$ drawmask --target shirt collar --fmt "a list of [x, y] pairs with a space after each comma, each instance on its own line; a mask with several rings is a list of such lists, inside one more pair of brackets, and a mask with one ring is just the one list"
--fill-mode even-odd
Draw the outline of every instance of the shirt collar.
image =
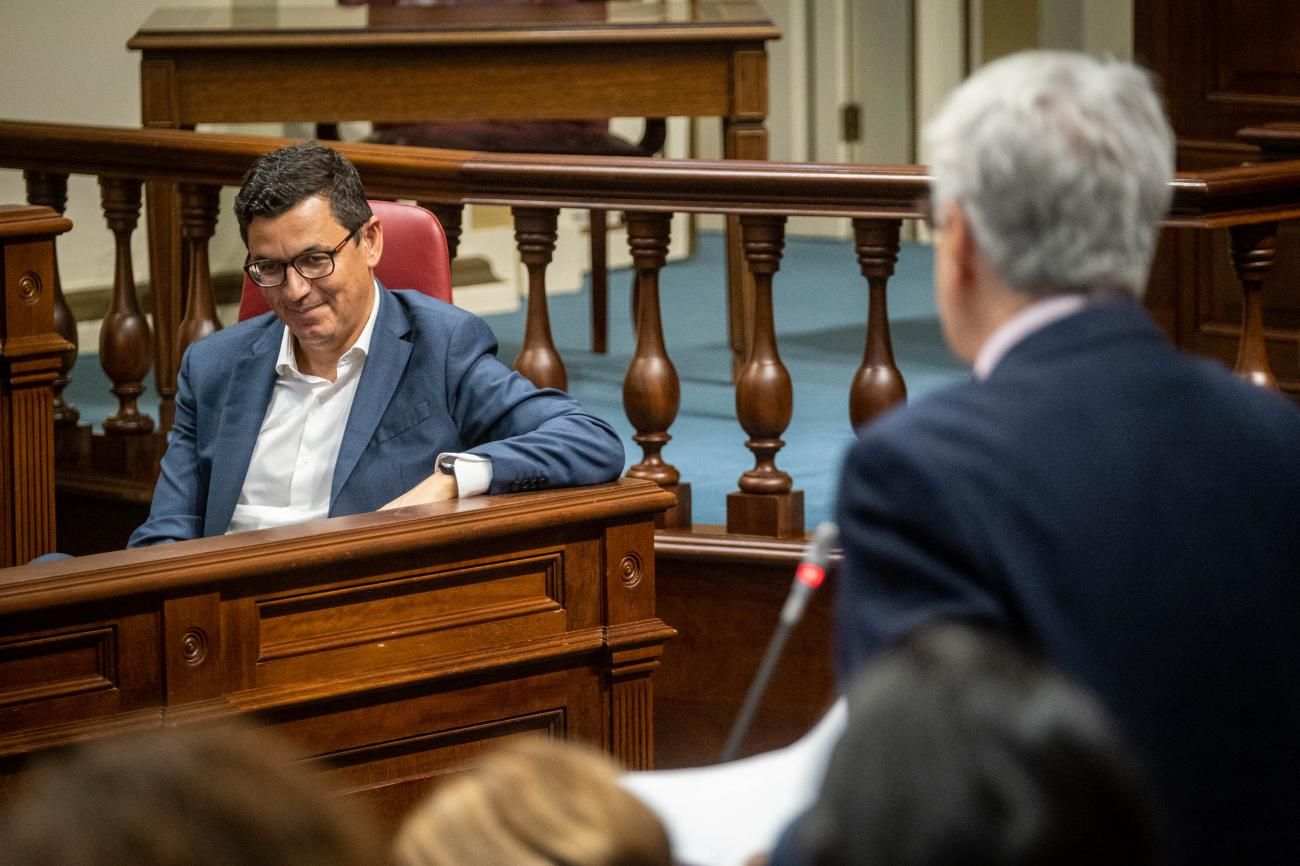
[[1087, 303], [1086, 295], [1070, 294], [1043, 299], [1025, 307], [999, 326], [982, 345], [974, 361], [973, 374], [975, 379], [981, 381], [987, 379], [997, 365], [1013, 347], [1032, 334], [1081, 310]]
[[[368, 354], [381, 300], [379, 285], [376, 279], [374, 297], [371, 310], [366, 323], [354, 344], [345, 351], [338, 361], [339, 365], [350, 364], [354, 358], [364, 359]], [[282, 376], [292, 375], [301, 378], [305, 377], [298, 367], [293, 346], [293, 337], [287, 325], [283, 332], [281, 344], [275, 367], [277, 375]]]

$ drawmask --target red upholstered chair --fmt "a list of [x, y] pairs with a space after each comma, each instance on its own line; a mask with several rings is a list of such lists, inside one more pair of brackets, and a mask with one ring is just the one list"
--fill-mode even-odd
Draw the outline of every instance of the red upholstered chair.
[[[452, 287], [447, 242], [441, 225], [433, 214], [424, 208], [413, 205], [386, 201], [370, 201], [371, 208], [382, 224], [384, 235], [383, 255], [375, 270], [376, 276], [384, 286], [396, 289], [414, 289], [446, 302], [452, 303]], [[245, 274], [238, 317], [241, 321], [269, 310], [261, 290]]]

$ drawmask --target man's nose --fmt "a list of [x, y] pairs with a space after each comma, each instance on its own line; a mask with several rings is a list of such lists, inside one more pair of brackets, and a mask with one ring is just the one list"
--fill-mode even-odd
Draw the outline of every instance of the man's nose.
[[288, 266], [284, 283], [280, 287], [283, 298], [290, 303], [296, 303], [305, 298], [312, 291], [312, 281], [304, 277], [293, 266]]

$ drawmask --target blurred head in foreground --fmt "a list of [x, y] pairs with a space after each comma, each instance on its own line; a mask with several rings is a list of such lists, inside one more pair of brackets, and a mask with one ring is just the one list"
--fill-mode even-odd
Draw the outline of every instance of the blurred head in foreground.
[[922, 629], [867, 667], [849, 692], [849, 725], [831, 760], [820, 797], [797, 831], [805, 863], [820, 866], [1145, 866], [1160, 862], [1156, 815], [1147, 779], [1136, 758], [1101, 708], [1088, 694], [995, 636], [966, 626], [944, 625]]
[[608, 757], [584, 745], [532, 736], [506, 744], [443, 785], [409, 815], [394, 842], [394, 862], [399, 866], [669, 866], [671, 862], [668, 839], [660, 822], [647, 807], [617, 784], [618, 768]]
[[4, 866], [176, 866], [371, 866], [382, 862], [383, 851], [364, 817], [348, 813], [324, 796], [302, 768], [289, 764], [285, 745], [269, 735], [240, 724], [194, 730], [169, 730], [98, 741], [78, 748], [32, 771], [0, 825], [0, 863]]

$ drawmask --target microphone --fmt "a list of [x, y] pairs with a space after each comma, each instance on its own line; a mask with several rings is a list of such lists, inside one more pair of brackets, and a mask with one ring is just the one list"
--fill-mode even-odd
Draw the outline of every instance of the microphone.
[[820, 524], [805, 549], [795, 573], [791, 588], [780, 614], [777, 626], [725, 744], [720, 761], [725, 762], [734, 760], [737, 755], [791, 631], [803, 616], [809, 599], [825, 579], [827, 563], [838, 536], [838, 527], [832, 522], [827, 521]]

